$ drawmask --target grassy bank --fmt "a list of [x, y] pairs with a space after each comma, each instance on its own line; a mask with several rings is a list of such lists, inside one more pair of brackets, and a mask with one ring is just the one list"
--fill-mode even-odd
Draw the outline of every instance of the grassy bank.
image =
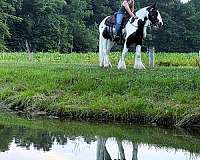
[[[45, 114], [61, 117], [69, 117], [74, 118], [119, 121], [124, 121], [146, 123], [151, 123], [169, 125], [173, 125], [177, 124], [181, 126], [199, 126], [200, 112], [200, 70], [197, 68], [183, 67], [158, 67], [153, 70], [148, 69], [143, 71], [134, 70], [131, 64], [126, 71], [118, 71], [116, 68], [105, 70], [98, 67], [98, 56], [95, 54], [86, 54], [58, 55], [34, 54], [31, 61], [24, 55], [8, 54], [4, 54], [4, 58], [0, 57], [0, 100], [3, 107], [19, 112], [24, 112], [31, 114], [42, 110]], [[112, 61], [115, 65], [118, 55], [112, 55]], [[182, 61], [178, 54], [177, 59], [172, 58], [178, 62]], [[186, 66], [192, 66], [190, 60]], [[41, 57], [41, 60], [38, 60], [34, 57]], [[186, 56], [196, 57], [193, 55], [183, 55]], [[56, 55], [59, 59], [55, 60]], [[13, 56], [16, 58], [7, 58]], [[16, 57], [20, 57], [18, 60]], [[169, 63], [175, 63], [174, 61]]]

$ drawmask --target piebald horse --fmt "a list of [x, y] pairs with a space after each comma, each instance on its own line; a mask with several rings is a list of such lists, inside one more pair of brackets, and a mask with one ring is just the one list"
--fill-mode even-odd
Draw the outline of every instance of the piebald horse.
[[[124, 46], [122, 54], [118, 64], [118, 69], [126, 69], [125, 59], [126, 55], [127, 54], [130, 47], [131, 46], [135, 44], [136, 48], [136, 52], [135, 59], [134, 68], [137, 69], [145, 69], [145, 67], [142, 62], [141, 55], [141, 48], [143, 40], [146, 36], [148, 26], [153, 26], [156, 28], [160, 28], [163, 24], [163, 22], [160, 14], [158, 9], [155, 4], [152, 5], [141, 9], [136, 12], [136, 16], [139, 18], [135, 20], [132, 18], [130, 18], [122, 32], [125, 36], [124, 41]], [[105, 22], [109, 16], [108, 16], [100, 23], [99, 30], [100, 34], [99, 39], [99, 56], [100, 66], [104, 68], [107, 68], [112, 67], [111, 63], [110, 63], [108, 55], [115, 42], [110, 38], [105, 37], [105, 33], [108, 26], [106, 26]]]

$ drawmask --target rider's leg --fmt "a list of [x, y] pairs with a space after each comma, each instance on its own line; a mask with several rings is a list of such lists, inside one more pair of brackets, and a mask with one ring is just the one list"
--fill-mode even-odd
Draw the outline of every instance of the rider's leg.
[[116, 18], [115, 31], [114, 35], [117, 36], [119, 36], [120, 31], [122, 22], [124, 16], [125, 15], [121, 13], [117, 13]]

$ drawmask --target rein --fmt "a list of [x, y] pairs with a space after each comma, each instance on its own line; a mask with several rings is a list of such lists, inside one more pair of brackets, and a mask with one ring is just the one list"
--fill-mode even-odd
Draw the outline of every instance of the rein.
[[[135, 21], [131, 23], [131, 22], [130, 18], [128, 22], [133, 26], [137, 28], [139, 27], [133, 24], [136, 20], [135, 18]], [[144, 27], [149, 27], [150, 25], [149, 23], [148, 25], [144, 25]], [[139, 19], [138, 18], [138, 20], [139, 20]]]

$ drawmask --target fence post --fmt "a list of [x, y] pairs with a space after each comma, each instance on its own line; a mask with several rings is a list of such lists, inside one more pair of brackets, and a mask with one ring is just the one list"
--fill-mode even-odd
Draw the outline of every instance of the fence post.
[[197, 59], [197, 64], [199, 67], [200, 69], [200, 49], [199, 51], [199, 55]]
[[150, 68], [154, 68], [155, 64], [155, 48], [154, 47], [150, 47], [149, 50], [149, 66]]

